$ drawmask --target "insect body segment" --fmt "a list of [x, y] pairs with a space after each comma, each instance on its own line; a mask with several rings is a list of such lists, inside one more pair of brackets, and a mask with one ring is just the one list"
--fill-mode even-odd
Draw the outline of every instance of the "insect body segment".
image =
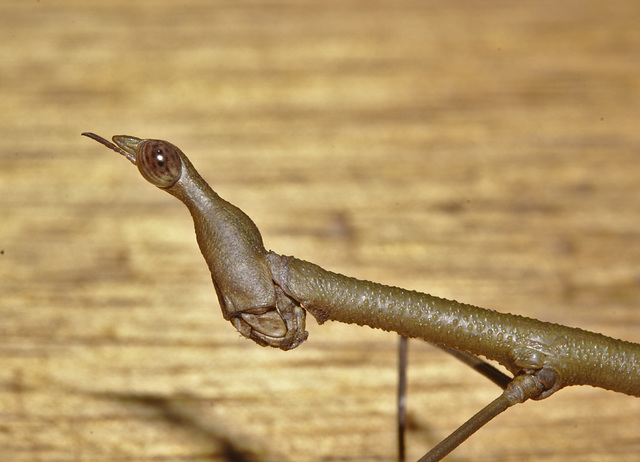
[[536, 399], [546, 398], [564, 386], [575, 385], [590, 385], [640, 397], [640, 345], [611, 338], [600, 334], [520, 316], [499, 312], [440, 298], [430, 295], [357, 279], [328, 271], [314, 264], [291, 257], [284, 257], [273, 253], [267, 256], [276, 281], [288, 295], [295, 299], [320, 322], [331, 320], [368, 326], [419, 338], [498, 361], [516, 376], [522, 374], [535, 375], [544, 385]]
[[304, 311], [274, 284], [265, 257], [266, 253], [259, 230], [245, 213], [216, 194], [202, 178], [179, 148], [165, 141], [144, 139], [127, 136], [113, 136], [113, 144], [97, 135], [87, 133], [86, 135], [125, 156], [137, 166], [142, 176], [156, 186], [181, 200], [188, 208], [194, 221], [197, 241], [210, 270], [224, 318], [230, 321], [242, 335], [251, 339], [264, 346], [268, 345], [287, 350], [293, 348], [306, 339]]
[[95, 134], [84, 133], [89, 137], [124, 156], [136, 165], [145, 179], [179, 199], [187, 206], [193, 218], [198, 245], [209, 267], [224, 318], [230, 321], [242, 335], [264, 346], [276, 347], [286, 350], [296, 347], [306, 339], [305, 314], [307, 310], [321, 323], [331, 320], [394, 331], [404, 336], [421, 338], [449, 350], [459, 350], [458, 357], [476, 369], [479, 360], [474, 354], [498, 361], [514, 375], [512, 379], [499, 372], [490, 374], [504, 389], [503, 393], [422, 458], [421, 462], [438, 461], [483, 425], [512, 405], [531, 399], [544, 399], [567, 385], [589, 385], [640, 397], [640, 345], [582, 330], [482, 308], [425, 294], [352, 278], [325, 270], [316, 264], [266, 251], [260, 233], [253, 221], [241, 210], [218, 196], [202, 178], [179, 148], [165, 141], [142, 139], [129, 136], [113, 136], [113, 143]]

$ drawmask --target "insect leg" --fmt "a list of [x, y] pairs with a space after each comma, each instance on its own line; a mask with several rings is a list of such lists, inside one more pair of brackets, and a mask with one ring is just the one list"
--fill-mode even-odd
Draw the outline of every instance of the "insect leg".
[[487, 362], [468, 352], [454, 349], [440, 344], [437, 345], [437, 347], [453, 356], [469, 366], [485, 377], [493, 382], [504, 390], [513, 379], [513, 378], [505, 374], [495, 367]]
[[[406, 458], [406, 437], [407, 415], [407, 379], [408, 357], [408, 338], [405, 336], [399, 336], [398, 351], [398, 377], [397, 400], [397, 410], [398, 462], [404, 462]], [[437, 347], [448, 353], [469, 366], [499, 386], [504, 390], [513, 379], [499, 370], [494, 366], [472, 354], [465, 351], [458, 350], [439, 344], [438, 343]]]
[[406, 423], [407, 419], [406, 407], [407, 405], [407, 378], [408, 356], [408, 338], [405, 336], [399, 336], [398, 353], [398, 378], [397, 401], [397, 414], [398, 454], [398, 462], [405, 462]]
[[483, 426], [495, 417], [513, 405], [523, 402], [530, 398], [538, 397], [547, 386], [543, 383], [534, 375], [519, 375], [514, 378], [500, 396], [494, 400], [458, 428], [446, 438], [419, 460], [418, 462], [438, 462], [451, 452]]

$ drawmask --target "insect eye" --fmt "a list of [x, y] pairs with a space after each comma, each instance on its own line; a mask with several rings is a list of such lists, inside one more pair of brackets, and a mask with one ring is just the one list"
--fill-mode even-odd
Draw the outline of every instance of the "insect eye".
[[156, 160], [159, 167], [163, 167], [165, 162], [164, 158], [164, 154], [162, 150], [161, 149], [157, 149], [155, 155], [156, 153]]
[[145, 142], [140, 146], [136, 162], [140, 172], [148, 181], [160, 188], [168, 188], [172, 186], [177, 182], [181, 175], [182, 167], [182, 161], [176, 148], [165, 141], [155, 140], [151, 140]]

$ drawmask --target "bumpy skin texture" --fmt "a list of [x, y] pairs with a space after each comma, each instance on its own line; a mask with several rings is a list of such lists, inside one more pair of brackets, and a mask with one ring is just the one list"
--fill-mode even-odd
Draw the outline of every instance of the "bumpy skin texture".
[[245, 213], [218, 196], [200, 176], [184, 154], [175, 146], [163, 140], [145, 140], [128, 136], [115, 136], [112, 143], [92, 133], [83, 134], [122, 154], [137, 166], [145, 179], [181, 200], [188, 208], [193, 218], [198, 244], [209, 267], [225, 319], [229, 319], [240, 333], [264, 346], [268, 345], [286, 350], [296, 347], [308, 337], [304, 329], [306, 309], [321, 323], [331, 320], [368, 326], [419, 338], [498, 361], [519, 377], [525, 375], [523, 383], [532, 383], [543, 391], [535, 397], [532, 391], [524, 393], [521, 399], [547, 397], [566, 385], [590, 385], [640, 397], [640, 345], [578, 329], [485, 309], [420, 293], [360, 280], [327, 271], [314, 264], [266, 251], [257, 227]]
[[435, 297], [430, 295], [352, 278], [325, 270], [317, 265], [294, 258], [270, 254], [268, 258], [275, 280], [289, 296], [296, 300], [321, 323], [327, 320], [370, 326], [462, 350], [498, 361], [515, 374], [534, 374], [544, 379], [551, 376], [552, 382], [536, 399], [545, 398], [564, 386], [575, 385], [590, 385], [640, 397], [640, 345], [615, 339], [599, 334], [515, 315], [498, 312]]

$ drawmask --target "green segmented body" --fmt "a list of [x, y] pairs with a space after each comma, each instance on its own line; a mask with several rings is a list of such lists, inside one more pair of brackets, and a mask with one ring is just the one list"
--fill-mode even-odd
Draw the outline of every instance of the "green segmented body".
[[589, 385], [640, 397], [640, 345], [616, 339], [600, 334], [512, 314], [502, 313], [417, 292], [356, 279], [328, 271], [314, 264], [291, 257], [281, 257], [271, 253], [269, 260], [276, 281], [290, 297], [296, 300], [321, 323], [327, 320], [370, 326], [462, 350], [498, 361], [516, 375], [524, 372], [545, 369], [556, 371], [559, 381], [549, 390], [544, 392], [539, 398], [544, 398], [566, 385]]

